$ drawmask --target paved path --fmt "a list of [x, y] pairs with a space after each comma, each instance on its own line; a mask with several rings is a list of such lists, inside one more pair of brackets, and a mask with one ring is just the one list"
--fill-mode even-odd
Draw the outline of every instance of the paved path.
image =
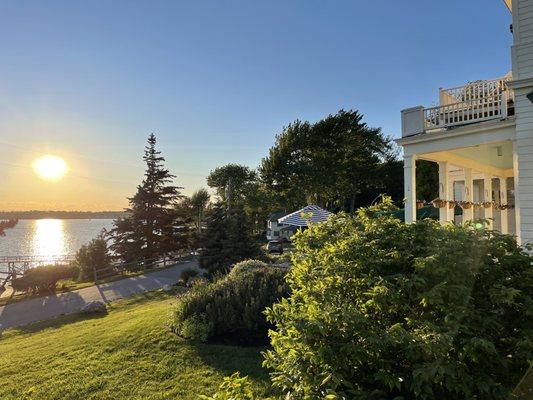
[[0, 307], [0, 329], [20, 326], [80, 311], [85, 304], [92, 301], [100, 301], [107, 302], [131, 296], [138, 293], [161, 289], [164, 285], [176, 283], [182, 270], [186, 268], [198, 268], [196, 261], [188, 261], [166, 269], [146, 274], [89, 287], [61, 294], [17, 302]]

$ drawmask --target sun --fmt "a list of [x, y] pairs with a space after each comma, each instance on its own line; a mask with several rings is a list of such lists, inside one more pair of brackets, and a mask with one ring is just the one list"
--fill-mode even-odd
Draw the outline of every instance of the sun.
[[38, 176], [45, 180], [50, 181], [57, 181], [61, 179], [68, 171], [68, 166], [66, 162], [61, 158], [57, 156], [51, 155], [45, 155], [33, 161], [32, 165], [35, 172]]

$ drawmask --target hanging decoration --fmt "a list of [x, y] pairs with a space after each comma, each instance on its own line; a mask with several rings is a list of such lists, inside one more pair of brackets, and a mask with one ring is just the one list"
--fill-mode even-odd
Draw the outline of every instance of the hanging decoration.
[[431, 200], [431, 204], [436, 208], [442, 208], [446, 206], [447, 202], [448, 201], [438, 198]]
[[472, 202], [468, 201], [461, 201], [460, 200], [459, 205], [463, 210], [466, 210], [472, 208], [473, 204]]

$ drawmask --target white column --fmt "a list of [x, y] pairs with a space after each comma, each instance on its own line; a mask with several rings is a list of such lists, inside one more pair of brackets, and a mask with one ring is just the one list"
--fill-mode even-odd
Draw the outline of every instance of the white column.
[[[442, 200], [453, 200], [453, 193], [450, 192], [449, 166], [447, 162], [439, 162], [439, 198]], [[453, 220], [453, 209], [449, 209], [448, 204], [445, 205], [445, 206], [439, 209], [439, 215], [440, 223], [443, 224]]]
[[[500, 184], [500, 204], [502, 205], [506, 205], [508, 204], [507, 199], [507, 184], [506, 179], [505, 177], [501, 177], [499, 178]], [[501, 215], [500, 213], [501, 219], [501, 233], [506, 234], [508, 233], [508, 210], [501, 210]]]
[[[492, 175], [485, 173], [484, 176], [484, 187], [483, 202], [493, 202], [492, 191]], [[488, 220], [488, 229], [493, 229], [493, 207], [491, 206], [488, 208], [484, 208], [484, 219]]]
[[[465, 201], [473, 202], [473, 185], [472, 168], [464, 168], [465, 181], [463, 199]], [[473, 221], [473, 214], [474, 208], [473, 206], [468, 209], [463, 209], [463, 222], [469, 221]]]
[[416, 203], [416, 156], [412, 155], [413, 156], [404, 156], [404, 186], [405, 208], [405, 223], [411, 223], [416, 221], [416, 210], [417, 212]]
[[520, 205], [519, 180], [519, 158], [518, 154], [517, 143], [515, 139], [513, 142], [513, 169], [514, 185], [515, 215], [515, 225], [517, 242], [521, 245], [521, 228]]

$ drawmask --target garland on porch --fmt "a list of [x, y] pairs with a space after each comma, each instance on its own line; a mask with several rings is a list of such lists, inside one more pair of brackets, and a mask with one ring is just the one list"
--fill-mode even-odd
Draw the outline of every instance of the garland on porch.
[[515, 208], [513, 204], [504, 204], [498, 203], [494, 201], [490, 202], [483, 202], [461, 201], [448, 200], [439, 198], [436, 198], [431, 201], [427, 202], [424, 200], [417, 200], [416, 205], [417, 209], [421, 209], [425, 206], [432, 206], [436, 208], [443, 208], [447, 206], [449, 209], [453, 209], [457, 206], [461, 207], [464, 211], [472, 208], [476, 209], [480, 209], [482, 208], [486, 209], [491, 208], [502, 211]]

